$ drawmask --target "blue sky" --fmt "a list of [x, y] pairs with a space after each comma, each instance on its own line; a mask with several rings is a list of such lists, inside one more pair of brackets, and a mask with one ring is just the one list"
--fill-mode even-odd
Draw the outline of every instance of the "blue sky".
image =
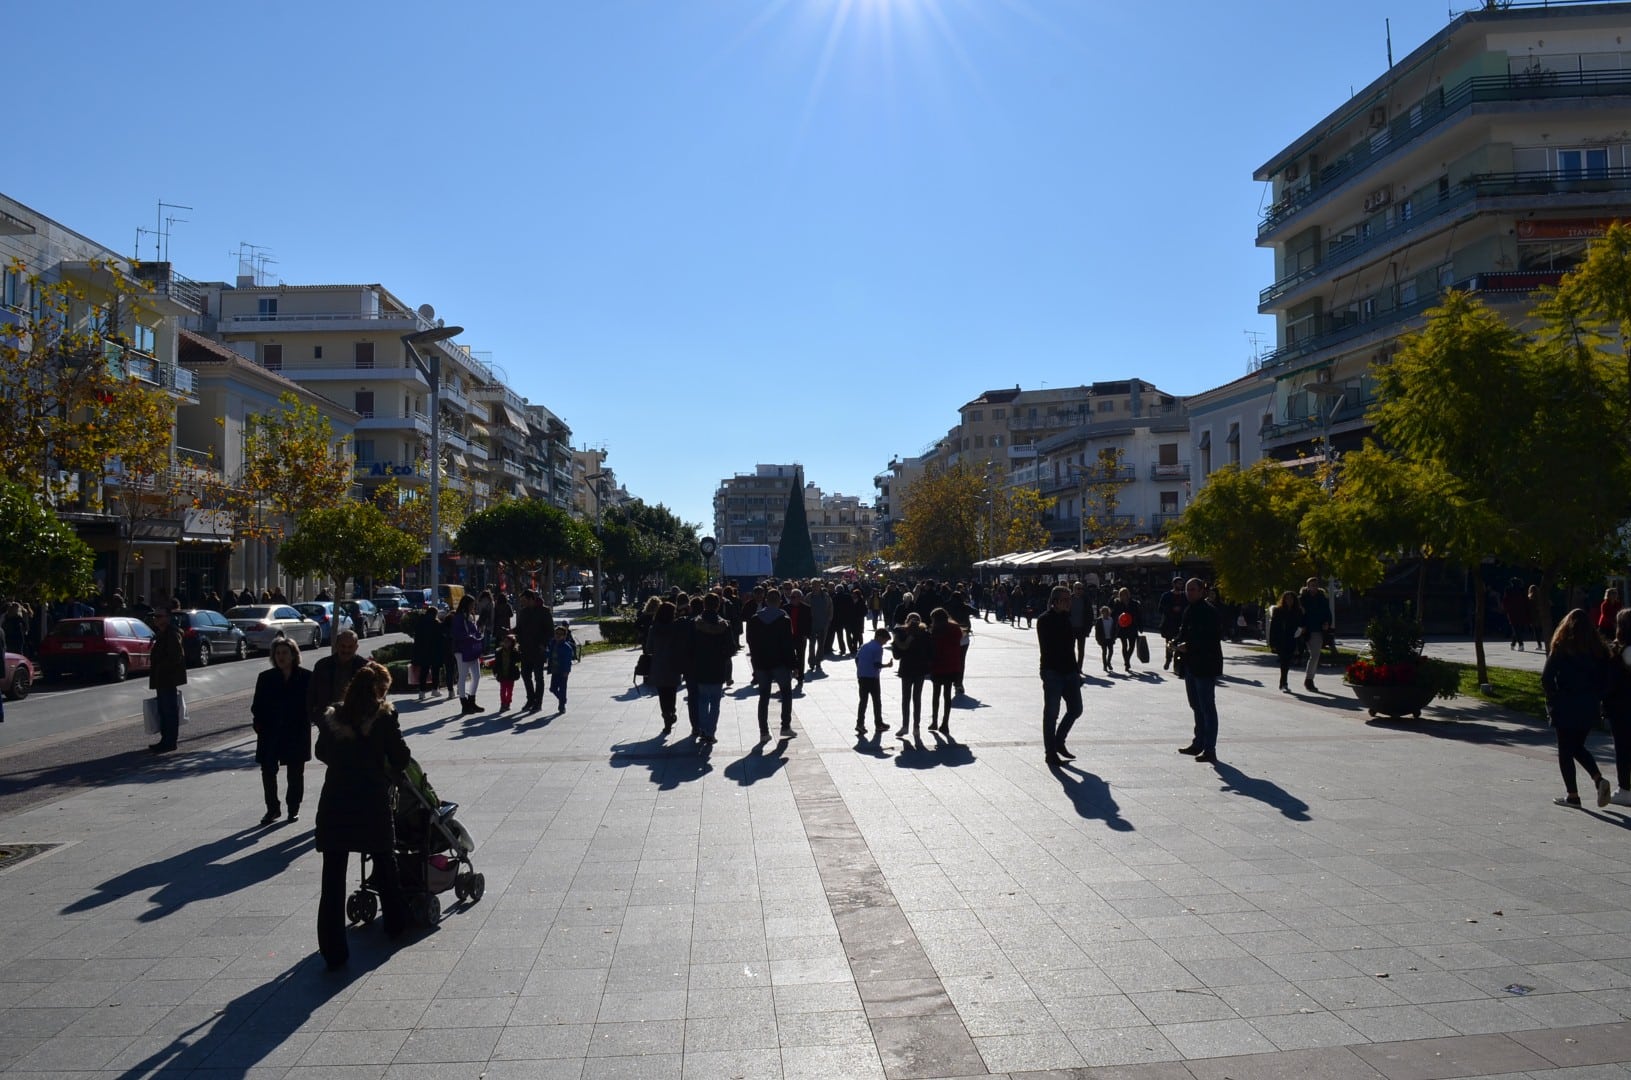
[[1189, 394], [1244, 374], [1251, 349], [1245, 331], [1273, 332], [1254, 304], [1273, 267], [1252, 237], [1266, 193], [1252, 169], [1385, 69], [1385, 18], [1399, 59], [1448, 21], [1444, 0], [1107, 3], [1091, 0], [552, 0], [523, 4], [18, 4], [7, 12], [10, 101], [1, 191], [126, 254], [160, 200], [187, 205], [169, 243], [179, 273], [230, 281], [241, 240], [271, 249], [274, 276], [291, 283], [379, 281], [413, 305], [430, 302], [525, 395], [564, 416], [578, 444], [604, 445], [630, 490], [711, 528], [711, 494], [721, 478], [763, 462], [799, 461], [824, 490], [866, 495], [891, 455], [916, 453], [956, 421], [955, 408], [987, 387], [1061, 385], [1135, 376]]

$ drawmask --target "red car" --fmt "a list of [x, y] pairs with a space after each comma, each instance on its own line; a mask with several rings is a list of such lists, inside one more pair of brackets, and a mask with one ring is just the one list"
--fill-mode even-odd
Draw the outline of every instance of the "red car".
[[140, 618], [120, 616], [100, 616], [96, 617], [64, 619], [55, 624], [40, 644], [38, 665], [45, 679], [50, 681], [67, 674], [98, 675], [120, 682], [132, 671], [148, 671], [154, 638], [154, 632]]

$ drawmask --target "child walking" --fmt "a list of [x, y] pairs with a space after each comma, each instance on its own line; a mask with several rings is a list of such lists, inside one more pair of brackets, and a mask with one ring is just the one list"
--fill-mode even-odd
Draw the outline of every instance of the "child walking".
[[503, 638], [495, 654], [492, 666], [493, 675], [499, 686], [501, 711], [508, 710], [511, 706], [515, 683], [519, 679], [521, 669], [518, 645], [514, 633], [506, 633]]
[[557, 699], [560, 713], [565, 714], [567, 706], [567, 690], [570, 671], [576, 658], [576, 650], [570, 638], [568, 628], [563, 625], [556, 625], [554, 632], [554, 639], [550, 647], [549, 661], [550, 673], [550, 691]]
[[892, 666], [893, 661], [885, 656], [884, 645], [891, 637], [891, 631], [884, 627], [875, 627], [873, 639], [860, 647], [855, 660], [859, 693], [856, 726], [857, 736], [865, 736], [865, 717], [867, 702], [871, 700], [877, 733], [881, 735], [886, 729], [882, 716], [881, 693], [881, 668]]

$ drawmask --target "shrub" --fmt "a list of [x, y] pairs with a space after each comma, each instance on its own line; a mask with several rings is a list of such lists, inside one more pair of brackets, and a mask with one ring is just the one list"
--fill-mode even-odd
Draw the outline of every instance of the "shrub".
[[385, 663], [386, 668], [391, 674], [391, 693], [406, 693], [413, 689], [409, 684], [410, 664], [407, 660], [398, 660]]
[[603, 620], [599, 625], [602, 640], [611, 644], [624, 646], [641, 644], [634, 620], [625, 618]]
[[1419, 623], [1409, 617], [1391, 612], [1385, 612], [1370, 620], [1366, 625], [1365, 634], [1369, 641], [1372, 661], [1378, 665], [1389, 665], [1415, 662], [1420, 656], [1424, 643]]
[[407, 661], [411, 659], [413, 642], [391, 642], [374, 647], [371, 651], [371, 659], [388, 666], [397, 661]]

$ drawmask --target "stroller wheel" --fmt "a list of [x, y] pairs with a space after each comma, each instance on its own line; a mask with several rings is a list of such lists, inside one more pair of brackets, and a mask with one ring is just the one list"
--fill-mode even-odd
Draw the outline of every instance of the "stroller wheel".
[[439, 920], [441, 912], [441, 906], [438, 897], [430, 892], [414, 898], [412, 902], [411, 913], [423, 926], [430, 927], [435, 926]]
[[471, 877], [468, 892], [469, 898], [472, 903], [478, 902], [482, 899], [485, 889], [485, 875], [480, 873], [474, 873]]
[[359, 891], [352, 894], [348, 899], [346, 905], [346, 915], [352, 924], [360, 926], [366, 926], [371, 923], [376, 916], [378, 903], [376, 897], [371, 893], [364, 891]]
[[467, 900], [469, 895], [469, 879], [471, 875], [467, 873], [462, 873], [455, 876], [453, 890], [456, 897], [461, 903]]

